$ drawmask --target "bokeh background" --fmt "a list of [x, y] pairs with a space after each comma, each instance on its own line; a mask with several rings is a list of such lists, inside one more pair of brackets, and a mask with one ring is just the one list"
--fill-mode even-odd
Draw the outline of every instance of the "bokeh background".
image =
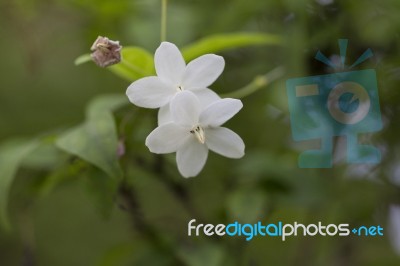
[[[144, 145], [144, 137], [153, 129], [156, 112], [127, 106], [116, 112], [118, 134], [124, 142], [126, 153], [120, 160], [126, 172], [124, 181], [113, 181], [98, 169], [78, 158], [59, 152], [38, 154], [18, 170], [10, 192], [8, 207], [12, 230], [0, 230], [0, 265], [84, 266], [89, 265], [323, 265], [400, 265], [400, 240], [395, 238], [397, 226], [389, 226], [391, 215], [388, 207], [400, 202], [399, 138], [400, 92], [398, 87], [400, 76], [399, 62], [400, 1], [396, 0], [301, 0], [221, 0], [170, 0], [168, 4], [168, 40], [182, 46], [211, 34], [239, 32], [259, 32], [280, 35], [284, 41], [279, 45], [251, 46], [220, 52], [226, 61], [226, 70], [212, 87], [218, 94], [230, 93], [251, 82], [255, 76], [264, 74], [279, 66], [285, 68], [285, 74], [279, 79], [243, 99], [244, 109], [227, 125], [244, 138], [247, 156], [240, 160], [231, 160], [211, 153], [205, 168], [197, 178], [187, 179], [180, 177], [171, 156], [152, 156]], [[0, 142], [21, 137], [55, 136], [64, 130], [77, 125], [85, 119], [85, 107], [91, 98], [107, 93], [123, 94], [130, 83], [91, 63], [75, 67], [73, 59], [86, 52], [99, 34], [129, 45], [140, 46], [153, 53], [159, 44], [161, 0], [9, 0], [0, 2]], [[330, 73], [330, 69], [312, 58], [319, 49], [333, 58], [339, 54], [337, 42], [341, 37], [349, 39], [348, 62], [354, 62], [368, 47], [374, 51], [374, 57], [361, 65], [360, 69], [376, 68], [384, 127], [382, 131], [367, 137], [366, 141], [378, 145], [384, 154], [380, 165], [347, 165], [339, 155], [333, 169], [298, 169], [297, 156], [307, 146], [293, 142], [291, 136], [285, 82], [289, 78]], [[347, 223], [354, 225], [381, 225], [384, 229], [384, 237], [292, 237], [283, 243], [279, 238], [257, 237], [248, 243], [243, 237], [187, 237], [187, 223], [194, 218], [199, 222], [218, 224], [236, 221], [251, 223], [259, 220], [264, 222]], [[338, 138], [336, 142], [339, 152], [345, 142]]]

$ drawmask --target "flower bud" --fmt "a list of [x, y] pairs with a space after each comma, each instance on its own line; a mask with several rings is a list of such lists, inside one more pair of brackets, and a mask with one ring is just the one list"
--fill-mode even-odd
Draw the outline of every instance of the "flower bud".
[[106, 37], [99, 36], [93, 44], [91, 48], [92, 53], [91, 56], [93, 60], [98, 66], [103, 67], [107, 67], [111, 65], [119, 63], [121, 60], [121, 51], [122, 47], [119, 43], [119, 41], [114, 41], [110, 40]]

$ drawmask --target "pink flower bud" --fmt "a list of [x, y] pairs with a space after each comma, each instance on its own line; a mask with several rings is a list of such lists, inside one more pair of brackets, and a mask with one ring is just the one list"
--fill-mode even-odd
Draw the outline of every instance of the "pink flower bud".
[[110, 40], [106, 37], [99, 36], [93, 44], [91, 48], [92, 53], [91, 56], [93, 60], [98, 66], [103, 67], [107, 67], [111, 65], [119, 63], [121, 60], [121, 51], [122, 47], [119, 43], [119, 41], [114, 41]]

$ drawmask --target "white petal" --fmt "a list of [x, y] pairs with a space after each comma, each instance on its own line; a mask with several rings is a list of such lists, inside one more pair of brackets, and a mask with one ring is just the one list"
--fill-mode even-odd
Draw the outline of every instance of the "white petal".
[[223, 71], [225, 64], [223, 57], [212, 54], [208, 54], [197, 58], [190, 62], [187, 66], [183, 76], [182, 83], [185, 89], [193, 90], [194, 89], [206, 88], [212, 84], [221, 74]]
[[168, 104], [161, 107], [158, 112], [158, 126], [160, 126], [166, 124], [170, 122], [172, 122], [172, 116], [170, 110], [170, 104]]
[[178, 167], [179, 172], [185, 177], [192, 177], [198, 175], [204, 166], [206, 162], [208, 154], [208, 149], [206, 145], [199, 143], [192, 135], [181, 147], [177, 152], [176, 159]]
[[126, 94], [131, 102], [136, 105], [141, 107], [150, 108], [158, 108], [168, 103], [175, 94], [176, 90], [167, 84], [157, 77], [153, 76], [140, 79], [132, 83], [127, 89]]
[[389, 208], [389, 220], [388, 218], [389, 226], [389, 234], [388, 234], [393, 247], [395, 251], [399, 256], [400, 254], [400, 206], [396, 205], [391, 205]]
[[[208, 89], [203, 89], [192, 91], [197, 97], [200, 103], [202, 110], [210, 104], [216, 101], [221, 99], [215, 92], [207, 88]], [[159, 126], [173, 121], [172, 119], [172, 115], [170, 109], [170, 105], [168, 104], [166, 105], [161, 107], [158, 112], [158, 124]]]
[[170, 153], [175, 152], [181, 147], [185, 140], [192, 137], [188, 131], [180, 126], [173, 123], [169, 123], [158, 127], [150, 133], [146, 139], [146, 145], [151, 152], [159, 154]]
[[203, 89], [192, 91], [198, 98], [203, 109], [212, 103], [216, 101], [221, 99], [215, 92], [207, 88], [205, 89]]
[[214, 102], [207, 106], [200, 116], [200, 125], [205, 126], [216, 127], [221, 125], [234, 116], [243, 106], [242, 102], [240, 100], [227, 98], [226, 99], [222, 99]]
[[218, 127], [216, 128], [205, 128], [205, 134], [206, 144], [209, 149], [219, 154], [229, 158], [239, 158], [243, 157], [244, 153], [245, 145], [242, 139], [236, 133], [229, 129], [222, 127]]
[[170, 108], [172, 116], [173, 121], [178, 124], [187, 127], [192, 127], [198, 124], [200, 111], [201, 111], [201, 106], [199, 101], [195, 94], [189, 91], [184, 91], [176, 94], [176, 96], [171, 100], [170, 104]]
[[183, 75], [185, 71], [186, 65], [182, 55], [179, 50], [174, 44], [167, 42], [162, 42], [158, 49], [156, 50], [155, 55], [155, 66], [157, 75], [162, 79], [169, 82], [174, 86], [180, 85]]

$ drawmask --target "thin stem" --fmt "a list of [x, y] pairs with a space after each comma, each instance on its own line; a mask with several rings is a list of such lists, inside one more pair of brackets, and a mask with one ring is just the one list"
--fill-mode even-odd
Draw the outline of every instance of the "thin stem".
[[180, 256], [176, 253], [173, 245], [154, 227], [147, 221], [145, 219], [135, 191], [133, 188], [124, 182], [122, 182], [118, 190], [118, 194], [121, 199], [123, 203], [122, 207], [130, 214], [133, 225], [137, 232], [140, 234], [154, 246], [159, 252], [169, 256], [173, 259], [173, 265], [185, 265]]
[[255, 77], [250, 83], [243, 87], [233, 92], [223, 95], [221, 95], [221, 97], [226, 98], [243, 98], [250, 95], [254, 93], [260, 89], [268, 85], [274, 81], [278, 79], [284, 75], [284, 68], [282, 67], [278, 67], [264, 75]]
[[167, 37], [167, 4], [168, 0], [162, 0], [161, 13], [161, 42], [166, 41]]
[[22, 266], [32, 266], [36, 265], [35, 250], [35, 235], [33, 223], [32, 221], [31, 204], [27, 204], [19, 215], [21, 236], [22, 240], [23, 247]]

